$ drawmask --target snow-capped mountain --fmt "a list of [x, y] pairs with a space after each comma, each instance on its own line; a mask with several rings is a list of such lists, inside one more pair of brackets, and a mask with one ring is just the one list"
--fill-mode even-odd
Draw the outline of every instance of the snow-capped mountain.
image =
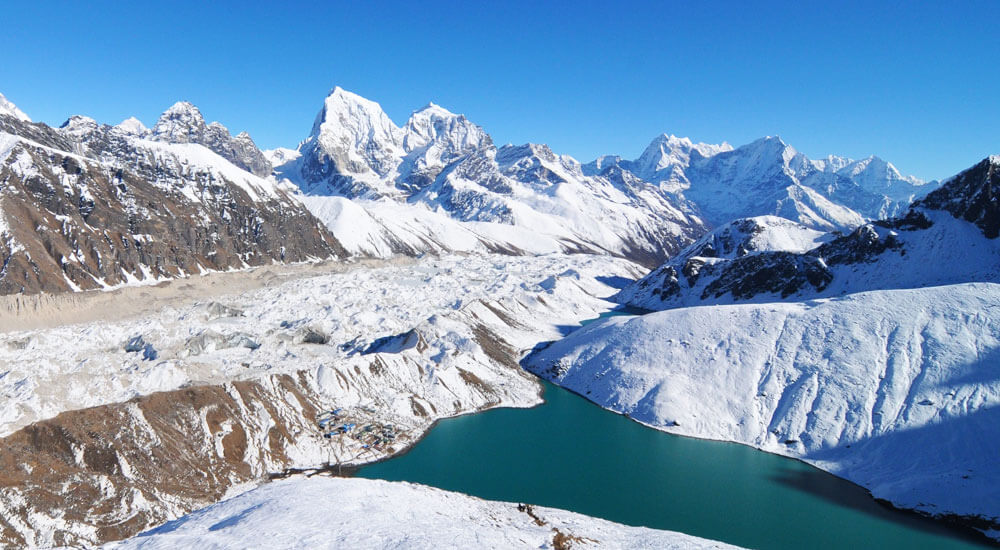
[[615, 299], [623, 303], [659, 311], [636, 317], [620, 317], [592, 324], [527, 359], [527, 368], [605, 406], [658, 428], [685, 435], [733, 441], [800, 458], [870, 489], [875, 496], [928, 515], [950, 517], [996, 538], [1000, 532], [1000, 509], [995, 498], [1000, 478], [994, 465], [1000, 431], [1000, 383], [996, 376], [996, 359], [1000, 351], [1000, 211], [995, 194], [1000, 186], [1000, 157], [989, 157], [913, 203], [905, 216], [865, 224], [848, 234], [820, 233], [800, 224], [773, 217], [743, 219], [721, 226], [639, 281], [625, 288]]
[[1000, 281], [1000, 243], [997, 239], [1000, 213], [994, 198], [999, 179], [996, 157], [989, 158], [946, 182], [943, 186], [914, 203], [906, 216], [868, 223], [847, 234], [818, 234], [801, 225], [772, 217], [741, 219], [716, 229], [648, 275], [623, 290], [617, 298], [623, 303], [652, 310], [693, 305], [833, 296], [866, 290], [918, 287], [976, 281]]
[[[486, 250], [515, 252], [544, 250], [610, 253], [652, 263], [664, 259], [707, 229], [689, 204], [636, 177], [618, 170], [599, 175], [586, 175], [582, 165], [570, 157], [555, 154], [547, 146], [532, 144], [497, 148], [484, 130], [464, 117], [433, 104], [414, 112], [402, 128], [396, 126], [376, 103], [336, 87], [326, 99], [310, 135], [299, 147], [300, 156], [275, 169], [279, 178], [288, 178], [309, 195], [334, 195], [361, 200], [364, 212], [379, 223], [324, 218], [331, 229], [360, 225], [375, 228], [375, 232], [353, 240], [360, 242], [407, 242], [412, 237], [391, 231], [384, 222], [395, 204], [410, 203], [462, 222], [444, 235], [433, 228], [453, 225], [448, 223], [419, 224], [431, 236], [420, 249], [432, 251], [453, 241], [457, 232]], [[349, 215], [349, 209], [323, 207], [318, 213]], [[537, 242], [525, 247], [524, 233], [536, 235]]]
[[3, 94], [0, 94], [0, 116], [9, 116], [14, 118], [23, 122], [31, 122], [30, 118], [13, 103], [6, 98]]
[[297, 199], [291, 188], [248, 172], [256, 167], [259, 172], [270, 166], [247, 135], [231, 138], [227, 129], [215, 123], [206, 126], [196, 107], [180, 102], [165, 113], [151, 132], [134, 118], [112, 128], [82, 116], [71, 117], [60, 129], [30, 122], [7, 102], [0, 120], [0, 294], [44, 292], [102, 288], [139, 280], [149, 281], [212, 270], [222, 270], [277, 261], [299, 261], [344, 253], [337, 242]]
[[[868, 220], [894, 216], [914, 198], [935, 187], [899, 173], [892, 165], [874, 157], [859, 161], [833, 156], [814, 162], [774, 136], [735, 149], [727, 143], [712, 145], [670, 135], [658, 136], [635, 161], [607, 155], [585, 165], [539, 144], [496, 147], [487, 133], [473, 122], [432, 103], [414, 113], [402, 127], [396, 126], [378, 104], [337, 87], [327, 97], [310, 133], [294, 154], [281, 150], [274, 159], [277, 177], [291, 180], [310, 196], [336, 196], [360, 200], [365, 220], [329, 218], [330, 213], [347, 216], [347, 208], [331, 208], [329, 200], [311, 200], [330, 229], [361, 226], [373, 231], [343, 239], [364, 244], [352, 253], [369, 253], [376, 248], [408, 253], [414, 250], [412, 236], [391, 229], [398, 211], [388, 203], [416, 204], [460, 223], [429, 221], [418, 211], [407, 225], [423, 236], [414, 248], [420, 251], [450, 250], [456, 240], [467, 249], [518, 252], [546, 250], [612, 253], [652, 264], [669, 256], [713, 226], [747, 216], [778, 215], [820, 230], [851, 230]], [[519, 235], [525, 231], [538, 236], [533, 247], [525, 248]], [[494, 224], [483, 237], [482, 227], [469, 227], [468, 222]]]
[[675, 192], [680, 192], [691, 184], [685, 172], [693, 161], [711, 157], [719, 153], [734, 150], [728, 143], [717, 145], [702, 143], [693, 143], [689, 138], [663, 134], [653, 140], [636, 160], [628, 161], [616, 156], [605, 156], [585, 165], [585, 171], [590, 174], [599, 174], [607, 167], [615, 165], [631, 172], [641, 179], [658, 184]]
[[637, 160], [625, 161], [615, 157], [603, 157], [587, 165], [590, 173], [597, 173], [613, 165], [629, 171], [641, 178], [683, 196], [697, 205], [706, 221], [716, 226], [738, 218], [765, 215], [778, 215], [820, 230], [851, 229], [870, 219], [881, 219], [897, 215], [915, 198], [923, 195], [935, 187], [912, 177], [904, 177], [890, 164], [874, 156], [860, 161], [831, 156], [823, 160], [811, 160], [777, 137], [766, 137], [735, 149], [728, 145], [695, 144], [685, 138], [664, 135], [655, 139]]

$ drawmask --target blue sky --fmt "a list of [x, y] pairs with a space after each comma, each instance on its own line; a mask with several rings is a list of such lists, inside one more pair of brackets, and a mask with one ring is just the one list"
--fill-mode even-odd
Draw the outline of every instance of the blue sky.
[[72, 114], [85, 114], [113, 124], [133, 114], [149, 125], [173, 102], [184, 98], [198, 105], [209, 120], [218, 120], [234, 131], [248, 130], [261, 147], [292, 146], [305, 137], [326, 93], [336, 84], [379, 102], [398, 125], [429, 100], [466, 115], [493, 135], [496, 143], [542, 142], [585, 162], [603, 153], [635, 158], [655, 135], [666, 132], [709, 142], [747, 143], [763, 135], [778, 135], [812, 158], [832, 153], [855, 157], [877, 154], [906, 172], [928, 179], [946, 177], [1000, 150], [1000, 42], [994, 24], [1000, 20], [1000, 1], [962, 2], [374, 2], [232, 3], [170, 2], [4, 3], [0, 91], [35, 119], [57, 125]]

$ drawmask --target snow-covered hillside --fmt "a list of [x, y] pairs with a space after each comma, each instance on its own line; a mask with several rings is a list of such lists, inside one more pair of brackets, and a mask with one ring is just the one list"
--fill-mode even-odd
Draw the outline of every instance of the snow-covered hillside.
[[[847, 235], [819, 234], [778, 218], [752, 218], [733, 222], [713, 232], [621, 292], [615, 299], [621, 303], [652, 310], [697, 305], [805, 299], [840, 295], [867, 290], [917, 287], [965, 282], [1000, 280], [1000, 240], [986, 238], [982, 231], [972, 223], [957, 219], [945, 212], [923, 209], [905, 218], [864, 225]], [[735, 228], [750, 229], [750, 237], [729, 241]], [[753, 242], [756, 234], [763, 242]]]
[[239, 549], [404, 548], [413, 550], [547, 548], [721, 549], [736, 548], [729, 545], [673, 532], [626, 526], [561, 510], [485, 500], [415, 484], [360, 479], [322, 478], [297, 478], [271, 483], [240, 496], [198, 511], [131, 539], [105, 546], [109, 550], [141, 549], [146, 550], [184, 548]]
[[608, 408], [672, 433], [744, 443], [775, 453], [797, 457], [868, 488], [876, 497], [932, 515], [955, 515], [986, 519], [979, 528], [1000, 530], [1000, 473], [995, 462], [1000, 450], [1000, 284], [970, 283], [929, 288], [867, 292], [801, 303], [774, 303], [678, 308], [636, 317], [616, 317], [585, 327], [528, 359], [527, 368]]

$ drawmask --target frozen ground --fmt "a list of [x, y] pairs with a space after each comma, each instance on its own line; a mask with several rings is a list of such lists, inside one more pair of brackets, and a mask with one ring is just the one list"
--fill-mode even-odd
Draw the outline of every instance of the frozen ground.
[[771, 452], [800, 458], [870, 489], [874, 496], [933, 515], [981, 516], [996, 527], [1000, 513], [1000, 471], [996, 466], [1000, 447], [1000, 284], [971, 283], [918, 289], [873, 291], [805, 302], [687, 307], [632, 317], [616, 317], [589, 325], [530, 358], [529, 369], [598, 403], [647, 424], [677, 434], [744, 443]]
[[605, 548], [654, 549], [682, 549], [735, 548], [725, 544], [673, 532], [626, 526], [557, 509], [538, 507], [527, 508], [514, 503], [489, 501], [415, 484], [374, 480], [316, 477], [307, 479], [302, 477], [268, 484], [235, 498], [198, 511], [131, 539], [106, 546], [109, 550], [197, 548], [205, 549], [396, 548], [419, 549]]

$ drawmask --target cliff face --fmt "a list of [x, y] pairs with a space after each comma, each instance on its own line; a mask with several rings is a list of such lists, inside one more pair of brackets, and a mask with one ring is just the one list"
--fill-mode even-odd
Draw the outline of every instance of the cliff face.
[[340, 245], [286, 188], [241, 169], [204, 146], [193, 143], [169, 143], [149, 140], [129, 126], [102, 126], [78, 116], [58, 130], [0, 114], [0, 294], [54, 292], [103, 288], [137, 280], [159, 279], [275, 262], [290, 262], [344, 255]]

